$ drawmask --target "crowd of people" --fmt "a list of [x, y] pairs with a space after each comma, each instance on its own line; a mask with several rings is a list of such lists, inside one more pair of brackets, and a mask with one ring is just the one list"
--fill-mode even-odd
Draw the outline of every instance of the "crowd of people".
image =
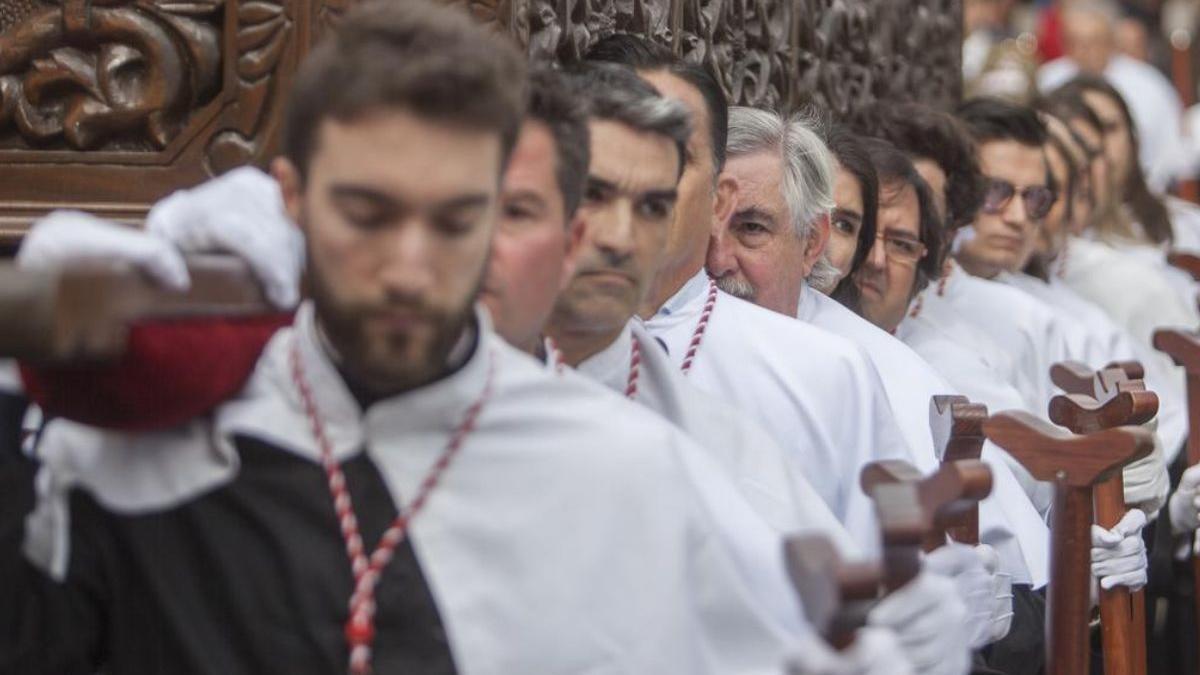
[[[0, 361], [0, 673], [766, 673], [876, 675], [1044, 672], [1052, 490], [996, 444], [982, 448], [993, 489], [979, 507], [979, 545], [948, 542], [922, 557], [916, 573], [873, 605], [851, 645], [828, 645], [788, 574], [782, 541], [799, 533], [824, 537], [845, 560], [881, 559], [879, 508], [859, 484], [864, 465], [898, 459], [931, 474], [941, 459], [930, 421], [930, 397], [960, 393], [991, 410], [1048, 415], [1054, 363], [1141, 362], [1146, 386], [1159, 396], [1154, 452], [1123, 469], [1126, 514], [1111, 528], [1091, 527], [1092, 588], [1150, 588], [1154, 672], [1194, 672], [1195, 625], [1182, 568], [1200, 520], [1200, 468], [1185, 466], [1189, 419], [1183, 371], [1152, 345], [1155, 329], [1200, 327], [1196, 281], [1167, 264], [1168, 252], [1200, 249], [1200, 216], [1147, 183], [1135, 114], [1118, 88], [1098, 75], [1070, 75], [1032, 105], [979, 95], [946, 112], [919, 103], [882, 101], [850, 119], [731, 106], [713, 74], [644, 37], [618, 33], [601, 39], [575, 64], [528, 63], [515, 47], [451, 9], [415, 1], [360, 4], [302, 63], [288, 98], [281, 153], [267, 173], [246, 167], [163, 199], [136, 230], [78, 212], [56, 212], [33, 225], [16, 256], [20, 268], [50, 272], [102, 261], [131, 267], [169, 290], [189, 288], [189, 255], [219, 251], [244, 260], [281, 316], [274, 324], [203, 319], [134, 344], [119, 365], [89, 373], [140, 395], [93, 401], [65, 389], [93, 386], [76, 372]], [[245, 369], [195, 368], [214, 353]]]

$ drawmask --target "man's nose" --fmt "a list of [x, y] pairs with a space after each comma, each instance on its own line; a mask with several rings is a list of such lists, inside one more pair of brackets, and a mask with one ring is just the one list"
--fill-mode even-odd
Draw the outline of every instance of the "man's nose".
[[725, 226], [716, 226], [711, 233], [706, 263], [707, 270], [710, 276], [718, 278], [733, 274], [738, 271], [738, 265], [734, 250], [734, 243], [730, 234]]
[[885, 244], [883, 238], [876, 238], [863, 264], [874, 270], [881, 270], [886, 268], [887, 260], [885, 249]]

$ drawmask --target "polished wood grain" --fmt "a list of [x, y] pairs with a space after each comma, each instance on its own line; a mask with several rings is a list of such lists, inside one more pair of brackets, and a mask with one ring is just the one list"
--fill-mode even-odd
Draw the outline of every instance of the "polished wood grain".
[[1051, 577], [1048, 595], [1047, 672], [1063, 675], [1085, 675], [1089, 667], [1088, 617], [1090, 601], [1090, 527], [1093, 520], [1093, 486], [1116, 475], [1126, 464], [1148, 455], [1154, 448], [1152, 433], [1138, 427], [1119, 427], [1081, 436], [1066, 431], [1023, 411], [994, 414], [984, 424], [985, 435], [1023, 464], [1037, 480], [1054, 482], [1055, 492], [1052, 512]]
[[[1088, 434], [1119, 426], [1144, 424], [1153, 419], [1159, 407], [1156, 394], [1146, 391], [1141, 380], [1125, 380], [1127, 373], [1123, 368], [1115, 367], [1095, 373], [1093, 379], [1098, 389], [1107, 384], [1112, 385], [1104, 392], [1108, 397], [1104, 402], [1079, 394], [1054, 397], [1049, 406], [1051, 420], [1077, 434]], [[1127, 587], [1119, 586], [1114, 588], [1100, 591], [1101, 630], [1106, 675], [1144, 675], [1146, 667], [1144, 592], [1131, 592]], [[1093, 499], [1096, 523], [1107, 529], [1113, 528], [1124, 516], [1128, 508], [1124, 498], [1124, 487], [1121, 472], [1117, 473], [1094, 488]]]
[[791, 580], [799, 596], [808, 622], [836, 649], [845, 649], [853, 643], [856, 631], [866, 624], [868, 614], [878, 598], [881, 581], [881, 571], [878, 563], [842, 561], [834, 545], [823, 535], [796, 535], [784, 540], [785, 563]]
[[[989, 417], [986, 405], [973, 403], [963, 396], [955, 395], [931, 396], [930, 409], [930, 424], [936, 453], [943, 463], [964, 460], [977, 460], [981, 458], [984, 439], [981, 423]], [[939, 523], [944, 535], [957, 542], [970, 545], [979, 545], [979, 522], [977, 505], [973, 505], [955, 515], [949, 516]]]

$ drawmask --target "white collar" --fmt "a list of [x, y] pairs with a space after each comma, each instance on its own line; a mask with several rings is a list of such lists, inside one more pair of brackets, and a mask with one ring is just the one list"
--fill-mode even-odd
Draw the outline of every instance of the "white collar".
[[292, 327], [278, 332], [271, 340], [242, 396], [218, 410], [218, 432], [224, 440], [233, 434], [242, 433], [277, 442], [310, 457], [316, 457], [316, 448], [304, 408], [292, 377], [291, 353], [294, 345], [298, 349], [300, 362], [336, 457], [341, 459], [361, 450], [367, 438], [381, 434], [448, 433], [482, 392], [493, 355], [495, 339], [486, 312], [475, 311], [479, 334], [475, 348], [461, 368], [447, 376], [430, 384], [376, 402], [364, 413], [349, 390], [317, 334], [312, 304], [306, 301], [298, 310]]
[[806, 282], [802, 282], [800, 291], [799, 300], [795, 316], [798, 319], [807, 323], [812, 323], [818, 309], [818, 301], [810, 297], [816, 292]]
[[576, 370], [588, 378], [606, 385], [612, 388], [618, 388], [623, 392], [627, 383], [630, 367], [630, 357], [632, 349], [632, 319], [624, 327], [616, 339], [601, 351], [587, 358], [577, 366]]
[[664, 317], [680, 313], [692, 300], [702, 296], [707, 288], [709, 278], [705, 269], [702, 268], [692, 277], [669, 299], [663, 305], [656, 313], [654, 317]]

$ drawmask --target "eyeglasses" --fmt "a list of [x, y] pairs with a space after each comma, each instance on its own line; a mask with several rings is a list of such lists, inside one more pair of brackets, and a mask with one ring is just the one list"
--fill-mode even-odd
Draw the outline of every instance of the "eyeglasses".
[[1019, 190], [1010, 182], [999, 179], [989, 178], [982, 208], [985, 213], [996, 214], [1002, 212], [1016, 194], [1020, 194], [1028, 217], [1034, 220], [1041, 219], [1047, 215], [1057, 198], [1055, 192], [1048, 187], [1039, 185], [1025, 187]]
[[926, 255], [927, 249], [923, 243], [916, 239], [908, 236], [895, 234], [887, 232], [877, 233], [876, 239], [884, 242], [884, 251], [888, 259], [908, 265], [914, 265]]

